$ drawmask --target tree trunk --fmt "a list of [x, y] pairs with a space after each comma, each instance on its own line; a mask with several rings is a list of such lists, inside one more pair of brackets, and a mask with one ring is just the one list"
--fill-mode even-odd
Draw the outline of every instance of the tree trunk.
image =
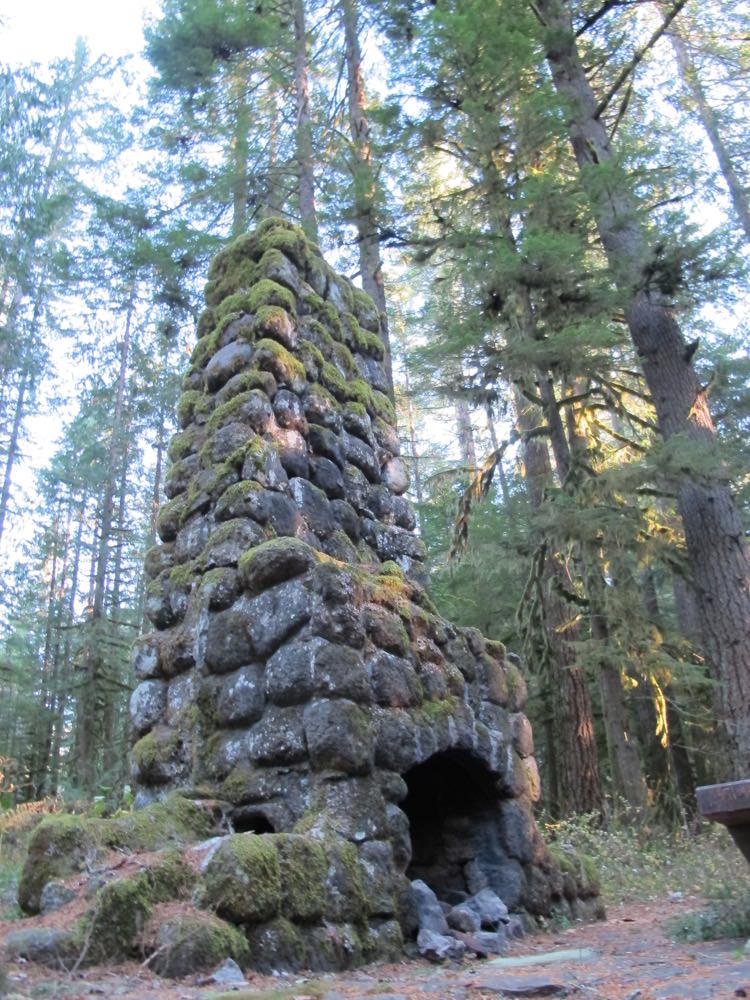
[[107, 695], [104, 689], [105, 654], [102, 645], [101, 629], [105, 616], [105, 604], [114, 508], [115, 478], [120, 467], [119, 457], [124, 446], [123, 417], [125, 389], [130, 356], [131, 326], [135, 300], [135, 284], [131, 288], [121, 353], [107, 467], [107, 477], [103, 491], [92, 603], [88, 625], [89, 632], [83, 656], [83, 693], [78, 720], [79, 732], [79, 775], [82, 788], [86, 791], [93, 790], [96, 776], [95, 768], [101, 721], [101, 706]]
[[600, 611], [601, 600], [596, 593], [596, 587], [589, 584], [587, 588], [591, 605], [591, 637], [601, 645], [603, 654], [597, 668], [603, 715], [612, 772], [612, 788], [627, 804], [629, 808], [638, 812], [646, 808], [647, 794], [638, 748], [632, 734], [625, 702], [623, 686], [619, 669], [609, 661], [606, 648], [609, 643], [609, 630], [606, 618]]
[[73, 653], [72, 632], [75, 615], [79, 573], [83, 546], [83, 534], [87, 496], [84, 492], [79, 504], [78, 524], [74, 546], [65, 622], [65, 632], [62, 657], [62, 667], [55, 705], [54, 716], [54, 729], [50, 755], [51, 759], [49, 785], [52, 795], [57, 791], [59, 781], [64, 725], [65, 708], [69, 697], [69, 690], [72, 686], [73, 664], [72, 666]]
[[[634, 197], [615, 176], [613, 148], [599, 114], [597, 101], [578, 54], [568, 5], [562, 0], [536, 0], [533, 8], [546, 30], [547, 57], [557, 91], [564, 100], [572, 146], [589, 194], [596, 223], [613, 275], [624, 297], [625, 316], [655, 407], [660, 430], [665, 440], [679, 434], [709, 455], [716, 451], [716, 435], [705, 392], [692, 365], [692, 349], [688, 349], [665, 294], [648, 281], [658, 260], [638, 222], [639, 207]], [[702, 641], [717, 684], [717, 710], [728, 741], [729, 771], [739, 778], [750, 771], [750, 559], [740, 518], [722, 470], [701, 480], [686, 473], [678, 484], [678, 504], [695, 581]]]
[[[499, 449], [499, 443], [496, 432], [493, 409], [491, 404], [488, 401], [485, 405], [485, 411], [488, 431], [492, 448], [496, 454]], [[510, 495], [507, 478], [503, 462], [502, 456], [497, 463], [496, 469], [504, 504], [506, 508], [510, 505]]]
[[310, 110], [306, 29], [304, 0], [293, 0], [294, 37], [295, 41], [295, 87], [297, 114], [296, 131], [296, 153], [298, 168], [299, 200], [302, 227], [308, 237], [315, 242], [319, 241], [315, 201], [312, 134]]
[[418, 507], [417, 516], [419, 517], [424, 498], [420, 458], [417, 445], [415, 411], [412, 395], [411, 382], [408, 367], [405, 367], [405, 382], [404, 387], [405, 391], [408, 434], [411, 451], [411, 476]]
[[465, 400], [459, 399], [454, 406], [457, 434], [461, 461], [469, 476], [473, 476], [477, 466], [477, 460], [470, 408]]
[[392, 399], [393, 395], [392, 362], [385, 293], [376, 216], [377, 204], [377, 182], [373, 166], [369, 123], [365, 109], [366, 104], [359, 36], [357, 0], [341, 0], [341, 10], [345, 36], [349, 121], [354, 160], [353, 166], [354, 184], [354, 219], [358, 235], [361, 277], [364, 291], [371, 296], [380, 313], [381, 335], [385, 350], [385, 366]]
[[[577, 627], [555, 584], [556, 580], [570, 588], [564, 564], [553, 554], [548, 553], [543, 565], [544, 623], [548, 655], [547, 660], [548, 675], [544, 688], [549, 691], [548, 705], [551, 711], [552, 745], [548, 751], [547, 767], [551, 770], [550, 788], [557, 790], [557, 799], [550, 804], [555, 815], [562, 816], [577, 813], [603, 813], [603, 795], [599, 770], [592, 712], [585, 676], [577, 664], [574, 646], [578, 638]], [[546, 443], [528, 435], [538, 423], [531, 406], [520, 393], [516, 391], [516, 407], [518, 428], [524, 436], [523, 455], [529, 499], [534, 509], [539, 509], [543, 503], [545, 490], [553, 476]]]
[[[696, 781], [680, 713], [671, 684], [666, 684], [663, 692], [666, 708], [667, 741], [668, 755], [675, 790], [684, 819], [691, 820], [696, 814], [695, 790]], [[653, 571], [649, 567], [642, 574], [642, 583], [644, 606], [650, 621], [662, 630], [661, 618]], [[650, 695], [650, 701], [653, 706], [655, 692], [649, 678], [643, 678], [644, 690], [643, 700]], [[652, 709], [652, 716], [656, 714]]]
[[249, 178], [249, 145], [250, 111], [248, 100], [247, 64], [243, 61], [237, 68], [232, 87], [232, 95], [235, 107], [234, 122], [231, 141], [232, 197], [232, 237], [241, 235], [247, 230]]
[[[718, 116], [708, 101], [695, 65], [691, 57], [688, 44], [677, 25], [673, 23], [668, 34], [671, 42], [682, 84], [694, 102], [696, 112], [706, 133], [717, 159], [721, 173], [726, 184], [735, 213], [748, 241], [750, 241], [750, 208], [744, 184], [738, 174], [728, 150], [723, 140]], [[664, 6], [661, 2], [659, 7], [663, 10]]]

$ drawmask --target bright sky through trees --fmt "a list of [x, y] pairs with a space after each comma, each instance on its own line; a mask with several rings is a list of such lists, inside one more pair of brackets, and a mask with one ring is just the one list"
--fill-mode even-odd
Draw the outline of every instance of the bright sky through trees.
[[6, 0], [0, 13], [0, 61], [15, 64], [33, 61], [44, 62], [71, 55], [77, 37], [83, 37], [89, 44], [93, 52], [116, 56], [140, 52], [142, 45], [142, 26], [145, 15], [156, 9], [154, 0], [126, 0], [118, 4], [108, 4], [93, 0]]

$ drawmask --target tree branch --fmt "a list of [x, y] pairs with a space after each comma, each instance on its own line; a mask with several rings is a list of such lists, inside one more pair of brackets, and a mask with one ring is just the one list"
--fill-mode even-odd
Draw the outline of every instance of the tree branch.
[[575, 33], [575, 38], [580, 37], [606, 15], [611, 10], [615, 8], [628, 5], [631, 0], [607, 0], [598, 10], [587, 17], [580, 28]]
[[595, 119], [599, 118], [607, 108], [622, 86], [628, 79], [646, 55], [668, 29], [672, 22], [687, 3], [687, 0], [677, 0], [670, 12], [666, 14], [662, 23], [654, 32], [646, 44], [636, 52], [629, 62], [623, 68], [616, 79], [614, 84], [599, 104], [594, 115]]

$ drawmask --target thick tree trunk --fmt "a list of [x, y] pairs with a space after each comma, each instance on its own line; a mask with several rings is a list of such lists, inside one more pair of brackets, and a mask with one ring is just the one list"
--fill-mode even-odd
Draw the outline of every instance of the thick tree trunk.
[[297, 112], [296, 135], [296, 153], [298, 168], [299, 200], [302, 227], [308, 237], [316, 243], [318, 239], [318, 229], [315, 200], [312, 134], [309, 92], [307, 46], [304, 0], [293, 0], [294, 35], [295, 39], [295, 88]]
[[[716, 436], [705, 392], [692, 365], [692, 350], [688, 348], [653, 271], [659, 263], [639, 224], [637, 203], [622, 183], [615, 180], [614, 153], [598, 111], [598, 104], [577, 51], [568, 4], [563, 0], [535, 0], [534, 9], [546, 30], [547, 57], [558, 93], [564, 99], [573, 151], [586, 182], [596, 223], [612, 272], [624, 297], [625, 316], [649, 386], [661, 432], [666, 440], [679, 433], [707, 455], [715, 450]], [[711, 477], [683, 476], [678, 487], [678, 504], [695, 581], [703, 645], [717, 682], [717, 711], [727, 736], [730, 757], [728, 771], [739, 777], [750, 773], [750, 559], [739, 515], [723, 474], [719, 470]]]
[[376, 217], [377, 183], [373, 166], [369, 122], [365, 110], [366, 104], [359, 37], [357, 0], [341, 0], [341, 10], [345, 36], [350, 134], [351, 132], [354, 160], [353, 166], [354, 182], [354, 219], [358, 234], [361, 277], [364, 291], [372, 297], [381, 315], [381, 336], [385, 350], [385, 365], [392, 398], [393, 394], [392, 363], [381, 255]]

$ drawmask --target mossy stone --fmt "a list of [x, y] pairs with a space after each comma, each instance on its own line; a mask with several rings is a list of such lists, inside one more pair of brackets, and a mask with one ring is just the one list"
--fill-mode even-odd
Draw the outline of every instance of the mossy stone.
[[170, 460], [175, 463], [193, 453], [197, 450], [197, 446], [195, 429], [191, 428], [187, 428], [174, 434], [168, 446], [167, 453]]
[[298, 227], [281, 219], [273, 218], [263, 221], [256, 231], [258, 247], [261, 252], [277, 249], [284, 253], [301, 271], [306, 270], [306, 266], [310, 258], [314, 256], [314, 250], [303, 231]]
[[203, 902], [223, 917], [237, 923], [256, 923], [269, 920], [278, 913], [282, 894], [280, 865], [274, 835], [248, 833], [234, 835], [226, 838], [209, 862], [204, 873]]
[[326, 903], [326, 879], [328, 866], [324, 849], [321, 843], [303, 835], [279, 834], [275, 837], [278, 847], [280, 863], [282, 892], [281, 911], [290, 918], [302, 922], [310, 922], [318, 919], [324, 914]]
[[259, 483], [247, 479], [243, 479], [227, 488], [218, 499], [215, 510], [215, 516], [218, 521], [223, 521], [240, 517], [252, 517], [261, 523], [265, 521], [267, 516], [264, 502], [265, 490]]
[[221, 405], [237, 395], [253, 389], [261, 389], [271, 400], [275, 396], [277, 388], [276, 380], [270, 372], [251, 369], [236, 374], [228, 381], [216, 395], [216, 404]]
[[263, 306], [277, 306], [282, 308], [292, 315], [296, 315], [296, 302], [294, 294], [287, 288], [268, 278], [263, 278], [254, 285], [249, 293], [248, 301], [249, 307], [246, 311], [255, 313]]
[[45, 885], [54, 879], [59, 879], [83, 870], [88, 862], [93, 860], [103, 845], [102, 828], [103, 821], [84, 817], [60, 814], [47, 817], [36, 828], [30, 840], [18, 887], [18, 903], [26, 913], [35, 914], [39, 912], [41, 892]]
[[346, 381], [334, 364], [326, 361], [320, 368], [319, 378], [324, 388], [338, 400], [343, 403], [349, 396], [349, 392]]
[[335, 343], [332, 356], [334, 362], [345, 378], [350, 379], [359, 377], [359, 371], [349, 348], [342, 343]]
[[322, 352], [331, 355], [336, 342], [325, 326], [316, 319], [310, 318], [305, 322], [304, 329], [305, 338], [312, 343]]
[[161, 917], [157, 907], [145, 936], [152, 943], [153, 959], [149, 964], [156, 973], [164, 977], [177, 978], [213, 968], [230, 957], [243, 967], [250, 962], [250, 951], [247, 940], [235, 927], [216, 916], [198, 910], [173, 916]]
[[355, 845], [337, 836], [330, 836], [325, 842], [325, 847], [328, 865], [326, 914], [328, 918], [334, 921], [360, 920], [367, 910], [367, 900], [362, 879], [362, 871], [358, 861], [357, 851]]
[[156, 784], [166, 783], [173, 777], [173, 769], [180, 746], [180, 740], [177, 732], [165, 726], [156, 726], [153, 730], [137, 741], [131, 749], [131, 760], [141, 780]]
[[149, 851], [175, 844], [183, 845], [209, 837], [215, 830], [215, 823], [210, 809], [206, 808], [178, 793], [174, 793], [162, 801], [150, 804], [142, 809], [116, 816], [106, 822], [102, 834], [109, 846], [134, 851]]
[[202, 311], [199, 317], [197, 325], [197, 334], [199, 339], [210, 333], [216, 324], [216, 318], [215, 311], [209, 307]]
[[[247, 419], [247, 415], [267, 407], [270, 415], [270, 403], [265, 393], [260, 389], [255, 388], [235, 395], [229, 400], [218, 406], [211, 415], [205, 428], [210, 435], [227, 424], [238, 420], [242, 421]], [[266, 427], [256, 426], [257, 431]]]
[[318, 557], [313, 549], [302, 540], [291, 537], [280, 537], [264, 542], [241, 557], [238, 568], [240, 580], [245, 590], [252, 594], [256, 594], [275, 584], [299, 575], [305, 572], [318, 561]]
[[288, 312], [283, 307], [272, 305], [264, 305], [259, 308], [253, 321], [252, 328], [254, 339], [262, 339], [268, 337], [278, 341], [286, 348], [292, 350], [297, 346], [297, 332], [293, 321]]
[[279, 343], [269, 338], [265, 338], [257, 343], [254, 360], [257, 367], [271, 372], [278, 383], [285, 385], [293, 391], [299, 393], [304, 390], [306, 383], [306, 375], [304, 364]]
[[297, 352], [304, 366], [307, 377], [315, 383], [320, 376], [320, 373], [326, 362], [322, 352], [315, 344], [305, 339], [300, 342]]
[[127, 879], [121, 879], [104, 886], [97, 894], [93, 913], [85, 920], [89, 942], [88, 960], [95, 962], [114, 961], [130, 957], [136, 951], [138, 939], [153, 909], [153, 905], [148, 895], [148, 883], [139, 875]]
[[240, 290], [249, 288], [257, 281], [258, 273], [257, 265], [249, 257], [235, 261], [219, 278], [209, 279], [205, 287], [204, 298], [208, 305], [216, 307], [227, 297]]
[[252, 959], [252, 967], [262, 973], [268, 974], [279, 968], [296, 972], [309, 967], [309, 962], [305, 938], [299, 928], [286, 918], [281, 917], [273, 921], [256, 926], [247, 929], [247, 937]]
[[353, 291], [354, 312], [360, 324], [366, 331], [378, 334], [380, 327], [380, 320], [379, 311], [373, 299], [366, 293], [362, 290], [355, 287]]

